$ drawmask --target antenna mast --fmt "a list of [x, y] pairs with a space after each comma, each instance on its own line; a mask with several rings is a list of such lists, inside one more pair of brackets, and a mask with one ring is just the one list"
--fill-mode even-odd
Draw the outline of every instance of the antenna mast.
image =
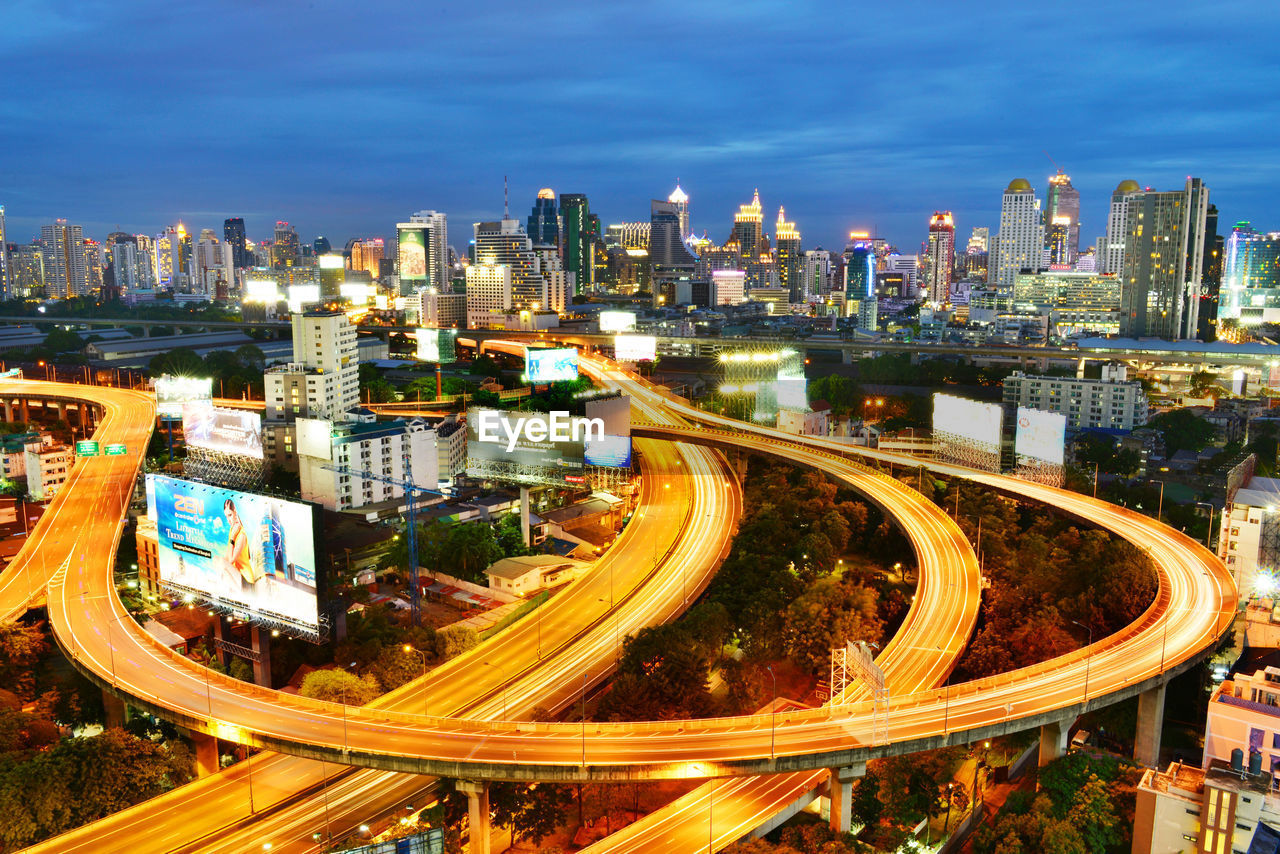
[[504, 174], [504, 219], [509, 219], [509, 205], [508, 182], [507, 176]]

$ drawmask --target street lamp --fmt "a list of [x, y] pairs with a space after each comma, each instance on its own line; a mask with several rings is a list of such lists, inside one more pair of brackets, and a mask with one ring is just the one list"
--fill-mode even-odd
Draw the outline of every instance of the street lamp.
[[777, 697], [776, 688], [776, 677], [772, 665], [765, 665], [771, 677], [773, 698], [771, 705], [772, 718], [771, 723], [771, 761], [776, 761], [776, 718], [777, 708], [776, 701]]
[[1089, 673], [1092, 651], [1092, 629], [1091, 625], [1087, 625], [1071, 619], [1071, 623], [1087, 629], [1088, 635], [1088, 641], [1089, 649], [1086, 656], [1086, 669], [1084, 687], [1084, 696], [1083, 705], [1087, 706], [1088, 690]]
[[495, 668], [499, 673], [502, 679], [503, 689], [503, 720], [507, 720], [507, 690], [508, 684], [505, 671], [498, 665], [484, 660], [481, 664]]
[[[427, 671], [427, 664], [425, 652], [415, 649], [411, 644], [405, 644], [402, 648], [406, 655], [412, 653], [416, 654], [421, 657], [422, 665], [422, 677], [425, 678]], [[425, 707], [426, 701], [426, 696], [429, 696], [429, 692], [424, 692], [424, 716], [427, 712]]]
[[1216, 509], [1213, 505], [1206, 502], [1197, 501], [1195, 506], [1205, 506], [1209, 508], [1209, 522], [1205, 542], [1206, 548], [1212, 548], [1211, 543], [1213, 522], [1214, 514]]

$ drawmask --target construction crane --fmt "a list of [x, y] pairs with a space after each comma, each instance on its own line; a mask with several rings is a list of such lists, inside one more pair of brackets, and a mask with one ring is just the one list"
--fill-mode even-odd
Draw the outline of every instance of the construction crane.
[[418, 573], [418, 558], [416, 516], [418, 494], [445, 496], [444, 492], [424, 488], [417, 485], [412, 478], [410, 445], [407, 433], [403, 445], [402, 459], [404, 474], [404, 478], [397, 478], [372, 472], [353, 469], [347, 466], [331, 465], [322, 466], [327, 470], [366, 480], [372, 480], [400, 487], [405, 491], [407, 526], [407, 546], [410, 563], [410, 597], [411, 625], [418, 626], [420, 619], [420, 591]]

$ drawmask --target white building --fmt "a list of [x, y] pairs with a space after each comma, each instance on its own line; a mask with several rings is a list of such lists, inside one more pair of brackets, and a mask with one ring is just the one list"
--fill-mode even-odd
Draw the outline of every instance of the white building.
[[741, 270], [715, 270], [711, 272], [712, 305], [736, 305], [742, 303], [745, 299], [745, 286], [746, 272]]
[[1037, 271], [1041, 268], [1044, 245], [1044, 228], [1041, 216], [1041, 203], [1027, 179], [1012, 180], [1003, 194], [999, 231], [996, 236], [994, 257], [989, 261], [991, 273], [988, 281], [997, 288], [1011, 290], [1016, 275], [1023, 270]]
[[206, 294], [212, 296], [216, 293], [218, 281], [222, 281], [228, 290], [235, 284], [235, 273], [232, 246], [228, 243], [210, 237], [196, 242], [191, 260], [191, 285], [194, 292]]
[[899, 274], [903, 275], [904, 289], [902, 296], [906, 298], [914, 296], [917, 292], [919, 271], [919, 255], [904, 255], [895, 253], [887, 256], [886, 261], [886, 272]]
[[467, 295], [463, 293], [440, 293], [429, 289], [405, 297], [405, 311], [409, 315], [408, 320], [412, 324], [437, 328], [458, 328], [465, 327], [467, 323]]
[[268, 369], [264, 375], [267, 421], [291, 421], [298, 417], [317, 417], [338, 421], [359, 404], [358, 366], [359, 360], [356, 331], [342, 311], [314, 311], [293, 315], [293, 362], [281, 367]]
[[505, 264], [474, 264], [466, 268], [466, 324], [468, 328], [482, 328], [488, 325], [491, 314], [495, 312], [503, 312], [512, 305], [512, 279], [510, 266]]
[[1202, 768], [1208, 768], [1213, 761], [1230, 762], [1234, 750], [1241, 750], [1246, 761], [1251, 751], [1261, 753], [1265, 758], [1261, 771], [1270, 775], [1280, 775], [1280, 668], [1269, 666], [1250, 675], [1237, 674], [1214, 689], [1208, 707], [1206, 719]]
[[35, 501], [46, 501], [52, 499], [66, 480], [67, 476], [75, 461], [73, 450], [67, 446], [53, 443], [47, 436], [26, 444], [24, 451], [24, 464], [28, 493]]
[[1280, 800], [1270, 790], [1270, 773], [1248, 774], [1247, 763], [1241, 771], [1217, 762], [1208, 772], [1173, 762], [1165, 772], [1149, 768], [1143, 775], [1137, 788], [1131, 852], [1136, 854], [1243, 854], [1247, 851], [1275, 851], [1280, 838]]
[[450, 280], [448, 258], [447, 215], [433, 210], [422, 210], [410, 216], [409, 224], [424, 224], [428, 226], [427, 244], [426, 248], [427, 256], [428, 284], [444, 292], [449, 286]]
[[1242, 594], [1246, 596], [1253, 595], [1256, 588], [1255, 581], [1259, 568], [1280, 569], [1280, 478], [1250, 477], [1244, 485], [1227, 495], [1227, 501], [1221, 518], [1218, 550], [1219, 556], [1227, 566]]
[[1104, 366], [1102, 379], [1025, 375], [1019, 371], [1006, 378], [1003, 384], [1003, 402], [1008, 407], [1018, 406], [1066, 414], [1069, 429], [1084, 429], [1095, 428], [1128, 431], [1147, 423], [1149, 402], [1140, 382], [1126, 380], [1124, 368], [1119, 366]]
[[[402, 484], [407, 478], [422, 489], [439, 490], [439, 457], [436, 431], [423, 420], [334, 424], [328, 420], [304, 418], [296, 423], [298, 455], [302, 498], [336, 511], [356, 510], [371, 505], [403, 499], [405, 490]], [[406, 471], [406, 451], [410, 460]]]
[[1119, 275], [1123, 266], [1126, 226], [1129, 204], [1135, 194], [1141, 192], [1141, 187], [1135, 180], [1124, 180], [1119, 183], [1111, 198], [1105, 236], [1102, 243], [1101, 273]]

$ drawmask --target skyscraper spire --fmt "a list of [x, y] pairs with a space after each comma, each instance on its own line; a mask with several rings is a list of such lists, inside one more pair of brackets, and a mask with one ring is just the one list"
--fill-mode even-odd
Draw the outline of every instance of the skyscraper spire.
[[504, 219], [510, 219], [509, 212], [509, 202], [508, 179], [504, 173]]

